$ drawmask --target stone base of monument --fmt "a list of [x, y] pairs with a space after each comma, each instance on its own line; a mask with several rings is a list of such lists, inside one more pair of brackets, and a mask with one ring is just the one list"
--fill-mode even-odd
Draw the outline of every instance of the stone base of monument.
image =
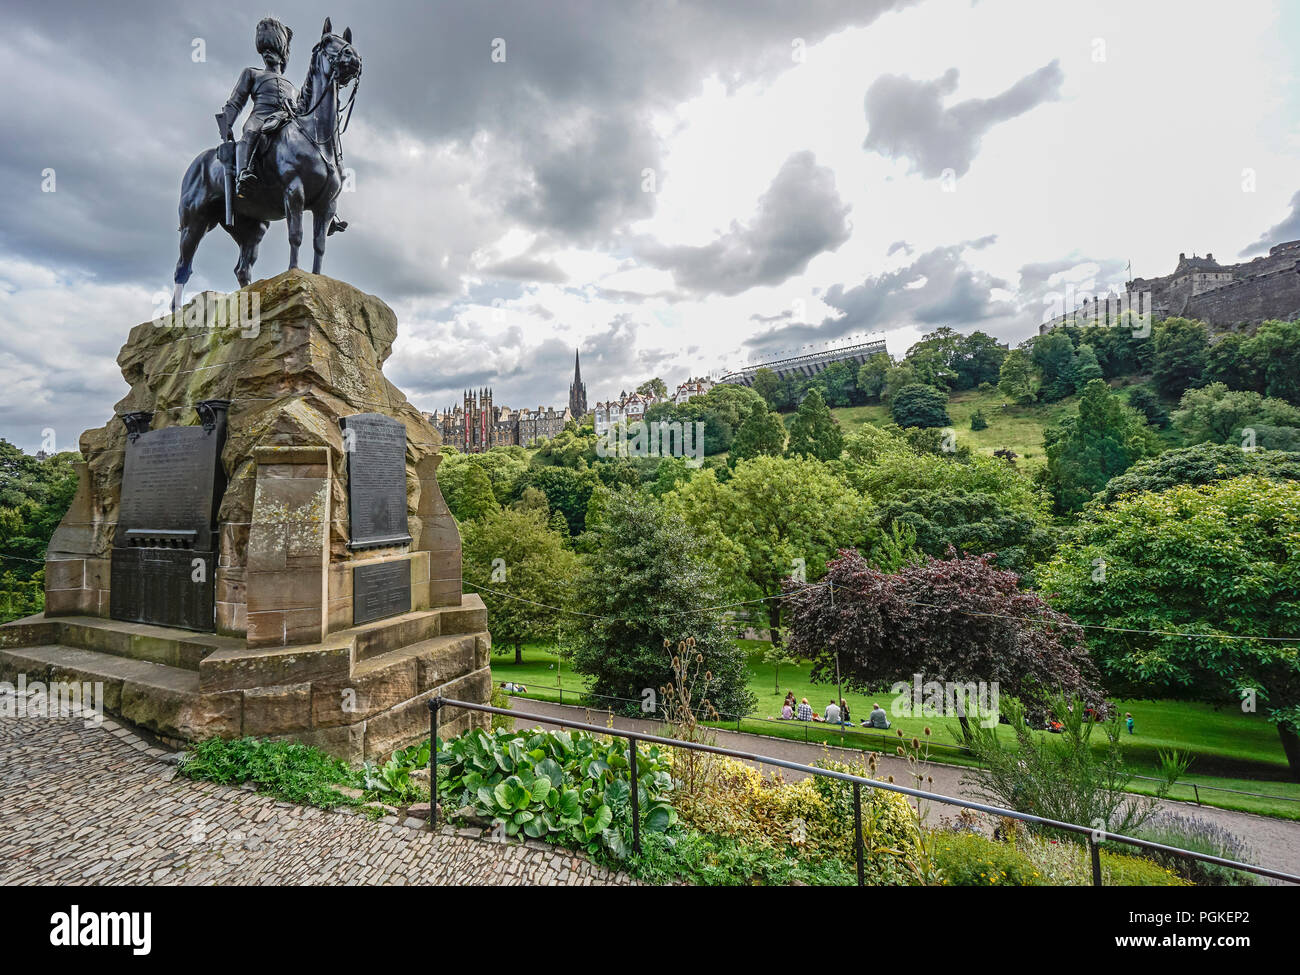
[[[434, 695], [486, 703], [491, 695], [487, 617], [479, 596], [462, 594], [459, 532], [437, 485], [438, 435], [381, 372], [396, 335], [396, 317], [384, 303], [335, 280], [292, 270], [229, 295], [200, 295], [174, 319], [137, 325], [117, 359], [131, 390], [108, 425], [82, 434], [80, 487], [46, 554], [46, 613], [0, 627], [0, 680], [102, 683], [106, 709], [167, 739], [249, 735], [299, 739], [351, 761], [379, 758], [428, 734], [428, 702]], [[444, 735], [487, 723], [483, 714], [443, 712]]]

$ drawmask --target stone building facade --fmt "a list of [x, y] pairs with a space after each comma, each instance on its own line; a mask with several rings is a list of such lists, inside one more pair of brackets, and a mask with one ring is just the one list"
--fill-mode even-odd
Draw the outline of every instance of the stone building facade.
[[647, 409], [659, 401], [656, 396], [637, 393], [628, 394], [624, 391], [620, 393], [619, 399], [596, 403], [594, 407], [594, 427], [597, 435], [603, 435], [622, 421], [631, 424], [643, 419]]
[[1270, 319], [1290, 320], [1300, 316], [1300, 239], [1273, 246], [1267, 254], [1238, 264], [1219, 264], [1209, 252], [1203, 257], [1182, 253], [1172, 274], [1151, 278], [1136, 278], [1127, 282], [1125, 295], [1086, 300], [1077, 310], [1046, 321], [1039, 327], [1040, 335], [1070, 319], [1117, 319], [1119, 309], [1151, 314], [1155, 320], [1171, 317], [1199, 319], [1219, 329], [1256, 325]]
[[572, 416], [568, 408], [561, 410], [539, 405], [536, 410], [524, 409], [514, 410], [507, 406], [495, 406], [491, 387], [478, 390], [465, 390], [461, 404], [449, 409], [424, 415], [441, 433], [443, 445], [452, 446], [464, 453], [480, 453], [497, 446], [515, 445], [528, 447], [558, 435]]

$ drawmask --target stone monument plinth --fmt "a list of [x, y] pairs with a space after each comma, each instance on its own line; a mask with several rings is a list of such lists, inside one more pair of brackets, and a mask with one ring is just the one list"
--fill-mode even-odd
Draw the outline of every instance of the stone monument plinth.
[[[0, 627], [0, 678], [104, 682], [107, 709], [168, 739], [253, 735], [297, 738], [351, 760], [380, 757], [427, 734], [427, 701], [436, 695], [486, 703], [491, 695], [490, 638], [482, 599], [461, 593], [460, 534], [438, 488], [439, 436], [381, 371], [397, 333], [396, 315], [383, 302], [336, 280], [292, 270], [225, 296], [205, 292], [173, 316], [135, 326], [117, 358], [130, 390], [106, 426], [83, 433], [79, 489], [46, 554], [46, 613]], [[486, 721], [480, 713], [446, 714], [448, 735]]]

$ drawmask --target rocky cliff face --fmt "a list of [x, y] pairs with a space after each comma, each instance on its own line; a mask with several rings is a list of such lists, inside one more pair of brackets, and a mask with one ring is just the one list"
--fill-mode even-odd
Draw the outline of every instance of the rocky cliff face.
[[[381, 372], [397, 334], [397, 317], [383, 301], [336, 280], [295, 270], [256, 282], [234, 295], [200, 294], [173, 318], [135, 326], [116, 360], [132, 390], [116, 407], [116, 413], [153, 412], [151, 429], [199, 423], [194, 405], [209, 399], [230, 400], [227, 441], [221, 458], [229, 482], [219, 507], [221, 566], [218, 599], [238, 599], [253, 507], [256, 468], [253, 449], [265, 446], [325, 446], [330, 450], [331, 525], [329, 542], [332, 559], [346, 559], [348, 538], [347, 469], [339, 418], [368, 411], [394, 417], [406, 425], [408, 510], [414, 549], [427, 548], [430, 532], [449, 533], [442, 498], [420, 498], [438, 489], [430, 474], [438, 462], [439, 435]], [[116, 416], [102, 427], [84, 432], [79, 445], [88, 467], [78, 496], [50, 546], [50, 559], [86, 559], [86, 573], [109, 557], [118, 510], [127, 429]]]

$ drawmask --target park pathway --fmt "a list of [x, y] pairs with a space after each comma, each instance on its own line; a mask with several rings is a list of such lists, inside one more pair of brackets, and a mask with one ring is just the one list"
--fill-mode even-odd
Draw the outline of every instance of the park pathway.
[[[1247, 841], [1256, 850], [1256, 864], [1300, 875], [1300, 822], [1180, 802], [1164, 801], [1159, 808], [1214, 822]], [[711, 729], [719, 746], [803, 764], [812, 764], [826, 756], [838, 761], [862, 762], [865, 754], [857, 749], [845, 749], [786, 739], [715, 729]], [[664, 734], [663, 725], [656, 721], [610, 716], [609, 712], [530, 699], [513, 698], [510, 706], [515, 710], [608, 727], [611, 719], [615, 728], [654, 734]], [[966, 768], [932, 762], [928, 771], [933, 780], [925, 787], [927, 791], [956, 798], [984, 801], [961, 781]], [[892, 775], [897, 784], [912, 786], [907, 765], [902, 759], [882, 755], [879, 768], [880, 777]], [[936, 804], [926, 812], [928, 820], [942, 822], [955, 818], [959, 808]], [[786, 780], [797, 780], [802, 774], [781, 769]]]
[[493, 843], [459, 836], [448, 828], [432, 834], [418, 821], [372, 820], [358, 814], [293, 805], [242, 788], [195, 782], [179, 777], [163, 752], [111, 720], [92, 728], [79, 719], [0, 717], [0, 884], [257, 885], [481, 885], [584, 885], [631, 883], [630, 879], [548, 846]]

